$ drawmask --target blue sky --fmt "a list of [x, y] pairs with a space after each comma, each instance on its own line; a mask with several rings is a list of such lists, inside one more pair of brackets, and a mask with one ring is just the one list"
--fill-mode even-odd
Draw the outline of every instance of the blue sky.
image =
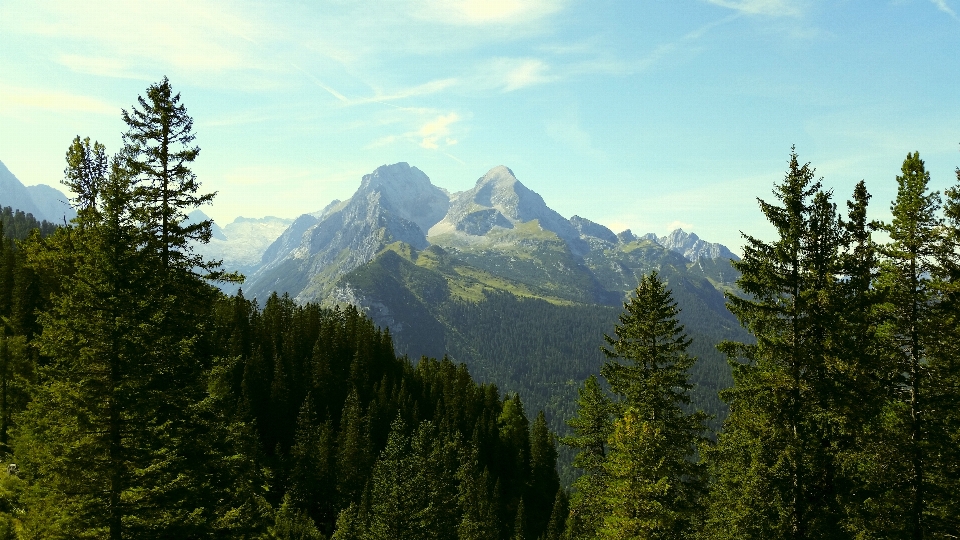
[[215, 204], [204, 210], [223, 225], [239, 215], [295, 217], [352, 195], [362, 175], [382, 164], [406, 161], [427, 173], [434, 183], [453, 191], [467, 189], [492, 166], [504, 164], [564, 216], [578, 214], [618, 230], [664, 233], [679, 226], [739, 250], [739, 230], [762, 236], [769, 233], [756, 203], [784, 173], [791, 144], [834, 189], [841, 205], [857, 181], [864, 178], [874, 196], [874, 217], [884, 218], [895, 191], [894, 179], [907, 152], [920, 150], [938, 190], [953, 184], [960, 153], [960, 0], [589, 0], [433, 0], [257, 2], [225, 1], [0, 1], [0, 159], [26, 184], [57, 184], [62, 177], [64, 153], [74, 135], [89, 136], [116, 150], [125, 127], [119, 117], [151, 83], [167, 75], [193, 117], [201, 153], [194, 168], [206, 189], [220, 192]]

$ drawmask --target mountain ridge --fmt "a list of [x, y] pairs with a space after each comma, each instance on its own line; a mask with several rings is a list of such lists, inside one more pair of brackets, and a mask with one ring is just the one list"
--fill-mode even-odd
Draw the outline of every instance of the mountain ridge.
[[[264, 251], [260, 263], [250, 275], [246, 290], [258, 298], [264, 298], [275, 290], [288, 293], [299, 301], [327, 300], [343, 276], [369, 262], [390, 244], [402, 242], [419, 251], [435, 245], [477, 262], [479, 254], [512, 252], [501, 266], [502, 271], [527, 272], [541, 260], [545, 252], [553, 252], [552, 262], [568, 273], [592, 273], [585, 263], [592, 253], [620, 249], [640, 239], [627, 230], [617, 235], [606, 227], [579, 216], [568, 219], [551, 209], [539, 194], [522, 184], [509, 167], [501, 165], [492, 168], [477, 180], [473, 188], [453, 193], [434, 185], [426, 174], [405, 162], [381, 166], [363, 177], [357, 191], [346, 201], [333, 201], [320, 211], [300, 216]], [[695, 235], [678, 229], [664, 237], [647, 234], [644, 238], [693, 262], [701, 258], [737, 258], [725, 246], [704, 241]], [[593, 294], [592, 301], [610, 302], [610, 290]], [[582, 276], [577, 281], [585, 283], [596, 279]], [[524, 265], [519, 260], [532, 263], [525, 269], [513, 268]]]
[[56, 188], [45, 184], [26, 186], [0, 160], [0, 206], [8, 206], [32, 215], [39, 220], [44, 220], [56, 224], [62, 224], [76, 216], [76, 212], [71, 206], [66, 195]]

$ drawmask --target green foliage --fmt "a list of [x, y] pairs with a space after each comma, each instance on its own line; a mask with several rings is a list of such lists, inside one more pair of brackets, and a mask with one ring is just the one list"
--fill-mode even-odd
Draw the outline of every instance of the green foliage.
[[696, 459], [697, 447], [705, 442], [706, 416], [703, 412], [690, 413], [685, 410], [690, 401], [688, 371], [696, 360], [685, 352], [690, 343], [677, 319], [678, 309], [668, 289], [656, 273], [643, 277], [631, 301], [625, 304], [613, 337], [604, 336], [609, 348], [602, 349], [609, 359], [600, 371], [609, 385], [612, 398], [604, 393], [595, 378], [588, 379], [580, 393], [578, 416], [569, 422], [575, 434], [562, 441], [579, 451], [574, 463], [585, 469], [585, 475], [576, 481], [568, 525], [570, 538], [687, 538], [694, 533], [698, 524], [702, 497], [706, 485], [703, 467]]
[[[779, 240], [767, 244], [749, 236], [743, 261], [734, 265], [742, 272], [739, 284], [748, 297], [730, 297], [731, 309], [756, 338], [756, 342], [724, 345], [733, 362], [735, 387], [723, 394], [732, 408], [716, 446], [708, 451], [714, 476], [706, 535], [711, 538], [936, 538], [956, 529], [957, 426], [954, 412], [958, 403], [956, 340], [956, 189], [948, 190], [948, 202], [942, 214], [939, 194], [928, 190], [930, 178], [918, 154], [909, 154], [897, 179], [899, 187], [889, 224], [870, 224], [865, 217], [870, 196], [862, 181], [855, 189], [843, 221], [807, 165], [800, 166], [794, 153], [787, 176], [774, 190], [781, 206], [761, 202], [761, 208], [778, 231]], [[891, 241], [877, 247], [870, 235], [877, 226], [888, 232]]]
[[[544, 284], [561, 274], [592, 272], [604, 283], [632, 289], [650, 267], [660, 267], [682, 310], [679, 316], [694, 340], [689, 351], [699, 359], [690, 369], [692, 408], [701, 408], [717, 418], [710, 425], [717, 428], [727, 410], [716, 393], [732, 384], [729, 365], [714, 345], [723, 339], [750, 340], [749, 336], [726, 309], [723, 295], [706, 279], [694, 273], [731, 280], [736, 273], [727, 263], [692, 265], [681, 256], [648, 241], [628, 245], [604, 255], [587, 254], [579, 267], [565, 259], [551, 263], [556, 270], [537, 270], [537, 242], [521, 243], [507, 258], [496, 258], [498, 249], [451, 245], [444, 249], [436, 245], [419, 252], [397, 242], [370, 262], [342, 278], [353, 289], [385, 306], [390, 318], [404, 323], [393, 327], [395, 344], [400, 352], [438, 356], [445, 354], [468, 365], [472, 374], [480, 381], [495, 381], [500, 387], [520, 394], [532, 410], [544, 409], [549, 427], [562, 434], [566, 431], [565, 419], [574, 416], [577, 382], [597, 373], [605, 358], [596, 345], [617, 320], [618, 309], [609, 304], [619, 303], [619, 294], [597, 293], [598, 284], [590, 281], [590, 303], [577, 303], [572, 300], [586, 298], [558, 295], [563, 288], [538, 291], [531, 284]], [[560, 450], [562, 484], [568, 485], [577, 477], [569, 464], [572, 456], [567, 447]], [[511, 264], [517, 272], [508, 279], [500, 270]], [[480, 269], [467, 261], [486, 261]]]
[[270, 488], [263, 495], [277, 508], [288, 493], [291, 504], [313, 520], [319, 532], [338, 538], [395, 537], [407, 528], [434, 531], [424, 534], [445, 537], [500, 538], [504, 532], [501, 524], [512, 523], [520, 499], [545, 488], [549, 493], [535, 493], [545, 508], [531, 524], [539, 534], [546, 530], [560, 482], [556, 478], [556, 450], [542, 413], [531, 429], [518, 396], [501, 399], [497, 387], [476, 384], [462, 364], [424, 358], [415, 366], [394, 355], [391, 334], [378, 329], [354, 307], [327, 309], [314, 304], [298, 305], [283, 297], [272, 296], [261, 311], [240, 295], [217, 303], [216, 343], [238, 355], [237, 362], [222, 365], [218, 372], [218, 388], [223, 387], [223, 409], [233, 415], [233, 421], [255, 428], [258, 451], [249, 457], [268, 471], [264, 479]]
[[289, 496], [286, 495], [276, 513], [274, 526], [268, 528], [268, 539], [273, 540], [324, 540], [325, 538], [317, 529], [310, 517], [293, 505]]
[[214, 194], [197, 195], [200, 186], [189, 166], [198, 156], [200, 148], [191, 145], [195, 139], [193, 121], [180, 101], [180, 94], [175, 92], [165, 76], [161, 82], [153, 84], [131, 109], [122, 111], [122, 117], [129, 130], [123, 135], [124, 147], [120, 155], [124, 169], [129, 174], [136, 193], [135, 211], [139, 220], [144, 224], [161, 255], [162, 267], [167, 268], [173, 265], [187, 270], [216, 268], [198, 256], [191, 255], [189, 240], [208, 242], [211, 237], [211, 221], [187, 224], [186, 211], [212, 201]]
[[[808, 164], [800, 165], [794, 152], [784, 181], [775, 186], [774, 193], [781, 206], [760, 201], [761, 209], [779, 234], [772, 244], [748, 236], [743, 260], [734, 265], [742, 273], [738, 283], [747, 297], [729, 296], [730, 309], [757, 339], [756, 344], [724, 344], [732, 359], [744, 359], [733, 363], [735, 387], [724, 394], [732, 409], [713, 455], [719, 465], [715, 500], [722, 501], [711, 516], [712, 531], [734, 537], [785, 535], [795, 538], [838, 534], [840, 517], [835, 490], [836, 453], [829, 443], [833, 424], [831, 405], [839, 389], [832, 387], [831, 358], [841, 324], [837, 277], [840, 273], [841, 228], [828, 192], [824, 192]], [[749, 501], [762, 494], [773, 504], [758, 506]], [[751, 488], [764, 489], [766, 493], [753, 492]]]

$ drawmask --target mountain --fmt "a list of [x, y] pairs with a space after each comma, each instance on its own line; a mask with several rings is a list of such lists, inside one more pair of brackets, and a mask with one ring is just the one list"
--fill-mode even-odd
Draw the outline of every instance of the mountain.
[[251, 276], [249, 290], [256, 296], [262, 297], [273, 291], [288, 292], [299, 301], [320, 300], [328, 295], [340, 277], [370, 261], [390, 243], [400, 242], [419, 250], [428, 247], [425, 232], [446, 216], [450, 201], [447, 192], [434, 186], [422, 171], [404, 162], [379, 168], [362, 178], [360, 187], [350, 199], [334, 204], [315, 214], [301, 216], [264, 254], [260, 268]]
[[718, 243], [710, 243], [701, 239], [694, 233], [687, 233], [680, 229], [676, 229], [666, 236], [661, 237], [651, 234], [644, 235], [644, 238], [652, 240], [670, 250], [681, 254], [690, 261], [696, 261], [700, 259], [727, 259], [740, 260], [737, 256], [724, 246]]
[[0, 161], [0, 206], [8, 206], [32, 215], [39, 220], [45, 220], [58, 225], [75, 217], [76, 213], [70, 205], [67, 196], [55, 188], [43, 184], [27, 187]]
[[300, 302], [348, 303], [362, 308], [379, 325], [389, 327], [398, 351], [413, 356], [448, 356], [465, 363], [479, 380], [497, 383], [503, 390], [520, 392], [530, 410], [545, 409], [555, 430], [564, 430], [563, 419], [572, 414], [577, 385], [603, 363], [603, 334], [612, 332], [623, 304], [643, 275], [655, 270], [667, 281], [682, 311], [680, 318], [694, 342], [691, 351], [701, 359], [691, 376], [697, 385], [693, 402], [716, 415], [724, 413], [715, 391], [730, 384], [729, 366], [714, 345], [724, 339], [749, 339], [725, 307], [724, 293], [734, 291], [737, 274], [729, 262], [735, 257], [727, 248], [678, 229], [663, 238], [653, 235], [637, 236], [628, 230], [618, 233], [578, 215], [568, 219], [548, 207], [542, 197], [521, 183], [509, 168], [498, 165], [479, 178], [472, 189], [452, 194], [433, 185], [423, 172], [405, 163], [383, 166], [363, 177], [359, 189], [346, 201], [335, 201], [319, 212], [300, 216], [269, 246], [243, 292], [263, 301], [273, 292], [286, 293]]
[[261, 218], [238, 217], [232, 222], [222, 228], [201, 210], [195, 210], [188, 215], [187, 223], [195, 223], [210, 219], [212, 236], [208, 244], [196, 244], [194, 248], [208, 259], [223, 261], [223, 268], [228, 271], [238, 271], [242, 273], [251, 273], [258, 268], [264, 253], [290, 226], [294, 220], [269, 216]]
[[428, 231], [429, 237], [438, 239], [450, 235], [446, 241], [454, 243], [461, 239], [469, 243], [474, 241], [472, 237], [484, 237], [496, 227], [509, 230], [535, 221], [542, 230], [551, 232], [568, 244], [575, 252], [582, 255], [587, 249], [580, 239], [580, 234], [569, 221], [547, 206], [540, 195], [530, 190], [518, 181], [510, 169], [502, 165], [492, 169], [479, 179], [473, 189], [458, 193], [451, 197], [449, 209], [445, 216]]

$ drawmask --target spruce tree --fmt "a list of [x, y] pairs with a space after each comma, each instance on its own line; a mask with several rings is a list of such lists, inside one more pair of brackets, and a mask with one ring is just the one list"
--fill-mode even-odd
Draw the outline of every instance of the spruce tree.
[[573, 466], [582, 470], [583, 474], [573, 482], [573, 492], [570, 503], [570, 513], [566, 528], [568, 536], [573, 539], [594, 538], [598, 529], [602, 525], [605, 513], [601, 496], [607, 488], [608, 480], [604, 465], [606, 458], [609, 438], [612, 433], [612, 405], [610, 399], [601, 387], [596, 376], [591, 375], [579, 390], [577, 416], [567, 421], [574, 433], [561, 439], [561, 443], [572, 448], [577, 452], [573, 460]]
[[705, 479], [702, 466], [696, 462], [697, 448], [704, 440], [706, 416], [701, 412], [688, 413], [690, 387], [687, 371], [696, 360], [685, 352], [690, 343], [677, 319], [679, 310], [664, 282], [654, 273], [643, 277], [632, 298], [626, 303], [612, 336], [605, 336], [608, 347], [603, 350], [610, 360], [600, 369], [615, 396], [616, 419], [608, 442], [609, 450], [603, 465], [606, 482], [601, 497], [607, 512], [597, 534], [601, 538], [686, 538], [695, 531]]
[[180, 101], [180, 94], [174, 92], [168, 79], [164, 77], [159, 83], [153, 84], [131, 109], [122, 111], [122, 117], [129, 130], [123, 135], [124, 147], [120, 155], [124, 158], [124, 166], [130, 174], [136, 187], [138, 212], [151, 233], [152, 240], [161, 257], [162, 266], [165, 270], [172, 265], [189, 270], [195, 267], [204, 269], [210, 264], [190, 252], [189, 240], [207, 242], [211, 235], [211, 221], [186, 224], [186, 211], [210, 202], [215, 194], [198, 194], [200, 186], [189, 165], [198, 157], [200, 149], [194, 145], [193, 121]]
[[757, 339], [755, 343], [724, 343], [733, 367], [734, 387], [720, 394], [731, 406], [717, 445], [710, 452], [714, 478], [707, 534], [719, 538], [757, 538], [776, 537], [792, 539], [842, 537], [842, 509], [838, 501], [837, 458], [834, 434], [838, 421], [833, 412], [838, 401], [834, 361], [840, 351], [843, 304], [840, 296], [844, 234], [829, 193], [824, 191], [809, 164], [800, 165], [796, 153], [792, 151], [786, 178], [773, 189], [777, 204], [759, 200], [761, 209], [776, 231], [777, 238], [769, 243], [747, 235], [743, 259], [733, 264], [741, 273], [738, 284], [744, 296], [728, 295], [728, 307]]
[[[957, 393], [948, 383], [954, 351], [950, 340], [951, 328], [942, 324], [952, 319], [953, 305], [944, 303], [951, 291], [949, 272], [942, 264], [957, 255], [950, 253], [950, 235], [941, 214], [941, 194], [929, 189], [930, 176], [917, 152], [908, 154], [897, 177], [898, 187], [897, 196], [891, 207], [893, 222], [882, 224], [891, 241], [883, 247], [883, 259], [878, 284], [887, 294], [884, 306], [885, 323], [880, 330], [897, 373], [889, 413], [894, 420], [889, 426], [888, 436], [894, 453], [887, 475], [888, 511], [900, 513], [904, 518], [900, 524], [893, 524], [895, 532], [917, 540], [944, 533], [942, 517], [945, 502], [941, 497], [942, 472], [934, 469], [945, 452], [951, 452], [951, 443], [941, 420], [950, 415], [951, 395]], [[948, 207], [948, 216], [952, 216], [953, 207]]]
[[34, 523], [35, 534], [72, 536], [99, 530], [113, 540], [127, 537], [125, 518], [141, 509], [123, 495], [135, 486], [134, 472], [150, 466], [150, 456], [136, 449], [153, 447], [135, 436], [136, 427], [150, 421], [149, 412], [137, 404], [137, 397], [147, 390], [146, 381], [136, 376], [135, 365], [143, 360], [142, 351], [154, 336], [144, 332], [141, 322], [148, 318], [149, 306], [144, 306], [139, 294], [148, 286], [149, 264], [146, 255], [139, 250], [140, 234], [132, 219], [130, 181], [116, 162], [111, 175], [99, 190], [101, 212], [86, 214], [84, 229], [63, 229], [49, 241], [48, 248], [61, 266], [71, 268], [64, 276], [63, 292], [54, 298], [52, 309], [41, 318], [44, 329], [38, 341], [42, 353], [52, 360], [41, 372], [41, 385], [26, 412], [15, 450], [31, 483], [33, 508], [59, 508], [60, 516], [51, 523]]
[[560, 482], [556, 467], [557, 455], [555, 438], [548, 428], [544, 413], [540, 411], [534, 421], [530, 431], [530, 439], [531, 473], [529, 487], [524, 498], [527, 502], [528, 528], [528, 537], [539, 538], [545, 533], [556, 499], [557, 492], [560, 491]]
[[[183, 173], [182, 163], [196, 151], [170, 158], [169, 145], [189, 133], [189, 123], [149, 126], [138, 113], [129, 118], [139, 118], [124, 151], [112, 161], [109, 175], [101, 178], [103, 146], [75, 139], [67, 155], [66, 183], [78, 194], [74, 204], [80, 207], [74, 226], [65, 227], [30, 251], [32, 269], [59, 279], [48, 309], [39, 319], [43, 330], [36, 343], [46, 360], [41, 371], [39, 390], [23, 417], [15, 449], [32, 481], [30, 500], [36, 515], [51, 515], [32, 524], [37, 535], [102, 535], [112, 539], [162, 537], [194, 538], [212, 535], [232, 511], [233, 478], [223, 476], [236, 468], [224, 464], [232, 446], [223, 442], [229, 431], [208, 396], [207, 377], [214, 366], [216, 350], [211, 335], [212, 308], [219, 293], [195, 270], [216, 267], [191, 254], [187, 239], [207, 240], [202, 227], [179, 227], [177, 221], [190, 206], [209, 198], [190, 198], [199, 185], [191, 174], [187, 184], [177, 184], [176, 174]], [[140, 165], [161, 162], [170, 176], [158, 211], [158, 191], [145, 188], [151, 172]], [[170, 88], [167, 81], [148, 90], [153, 104], [157, 88]], [[181, 135], [174, 136], [167, 128], [177, 125]], [[138, 165], [137, 157], [154, 156]]]

